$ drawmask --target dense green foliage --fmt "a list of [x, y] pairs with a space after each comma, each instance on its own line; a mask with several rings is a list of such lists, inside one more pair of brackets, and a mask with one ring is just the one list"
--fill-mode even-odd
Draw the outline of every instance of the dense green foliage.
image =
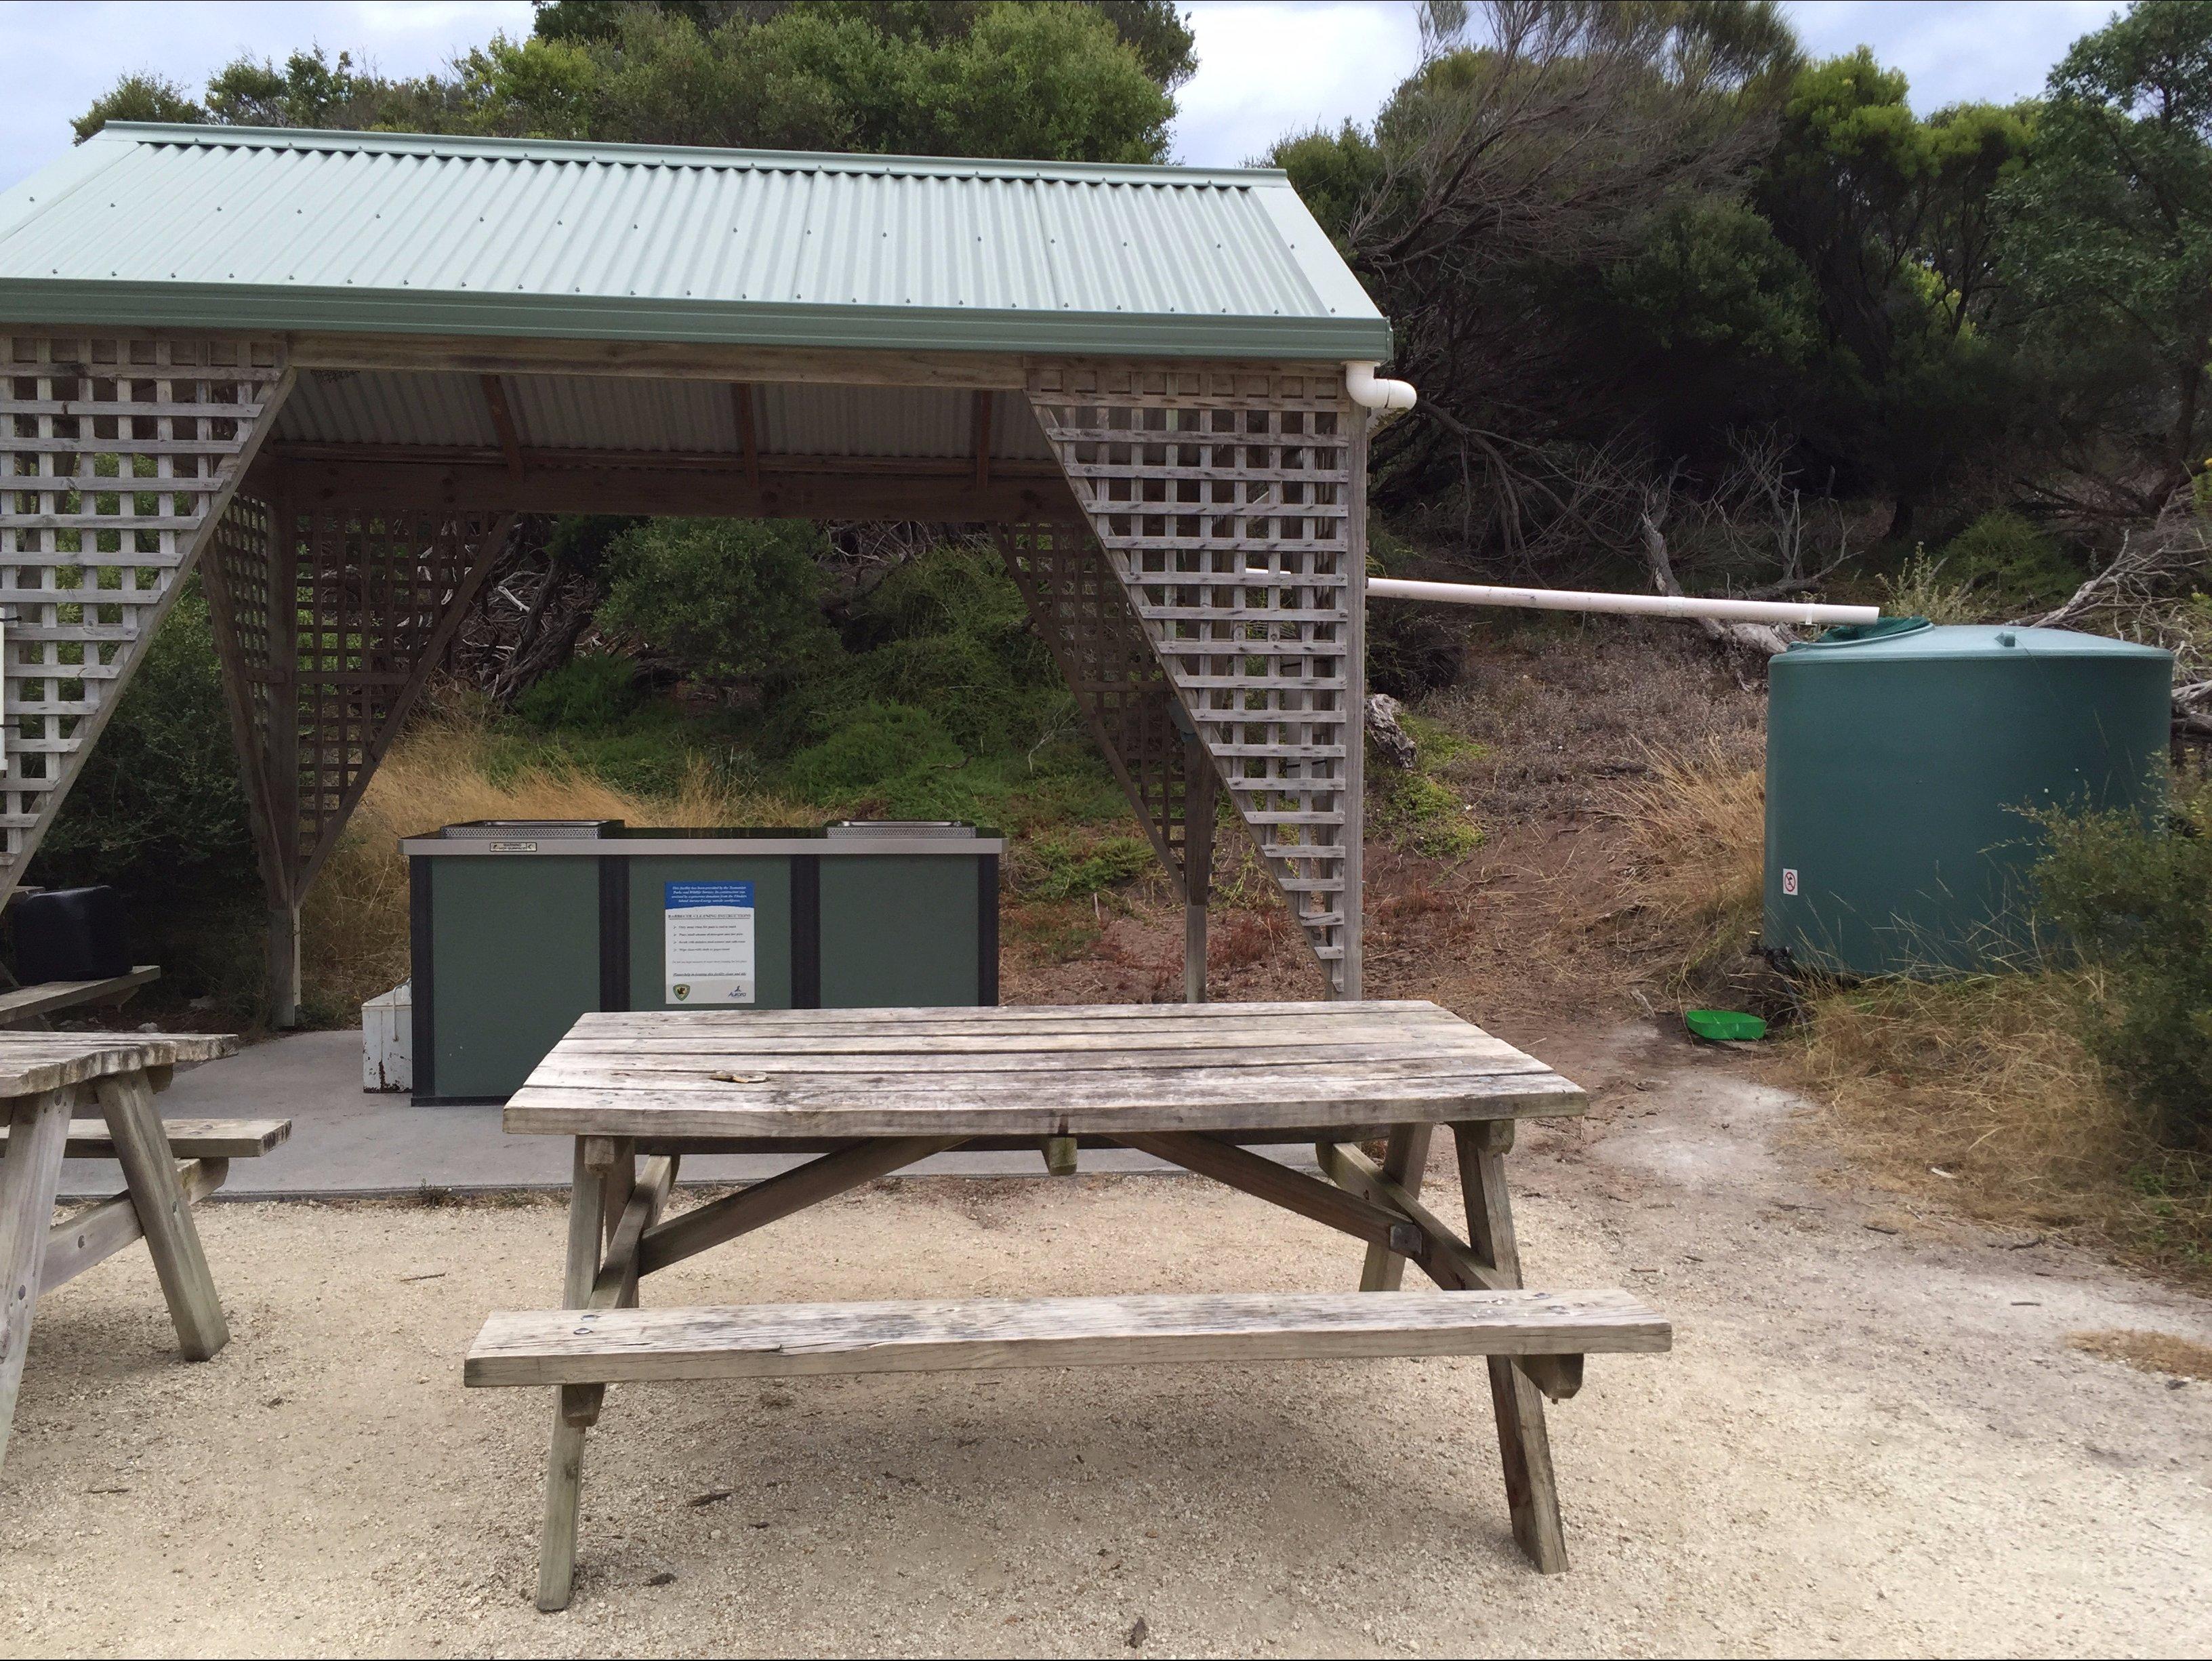
[[539, 7], [532, 34], [518, 40], [502, 34], [456, 59], [449, 74], [395, 82], [358, 69], [345, 52], [332, 61], [318, 47], [293, 53], [283, 66], [241, 58], [210, 79], [203, 103], [156, 75], [128, 76], [75, 125], [82, 139], [112, 119], [449, 132], [675, 144], [1126, 161], [1164, 160], [1174, 88], [1194, 68], [1190, 33], [1167, 0], [1017, 3], [1011, 0], [826, 0], [821, 3], [607, 3], [605, 0], [558, 0]]
[[827, 546], [819, 527], [799, 520], [645, 520], [616, 538], [605, 551], [609, 591], [597, 614], [603, 627], [639, 634], [698, 676], [710, 681], [783, 680], [833, 648], [834, 639], [819, 608], [823, 581], [817, 559]]
[[2057, 818], [2049, 820], [2050, 850], [2037, 870], [2044, 904], [2090, 967], [2087, 1036], [2093, 1052], [2114, 1081], [2148, 1115], [2154, 1135], [2165, 1146], [2191, 1153], [2212, 1152], [2212, 788], [2201, 784], [2180, 800], [2166, 824], [2153, 830], [2128, 813]]
[[179, 595], [124, 697], [83, 765], [61, 815], [40, 846], [37, 879], [48, 887], [95, 881], [135, 886], [204, 879], [249, 880], [253, 858], [240, 776], [205, 601], [196, 579]]
[[1986, 506], [2136, 516], [2159, 505], [2207, 453], [2203, 385], [2212, 343], [2212, 0], [2147, 0], [2076, 44], [2038, 102], [1913, 112], [1905, 79], [1866, 52], [1806, 63], [1773, 7], [1658, 3], [1490, 8], [1480, 30], [1467, 7], [1431, 7], [1432, 53], [1368, 125], [1289, 137], [1273, 152], [1400, 329], [1399, 368], [1423, 389], [1423, 404], [1377, 436], [1376, 496], [1407, 522], [1477, 556], [1586, 559], [1594, 545], [1635, 551], [1634, 497], [1655, 478], [1680, 490], [1720, 490], [1740, 432], [1778, 431], [1796, 485], [1832, 497], [1887, 499], [1893, 538], [1955, 528]]

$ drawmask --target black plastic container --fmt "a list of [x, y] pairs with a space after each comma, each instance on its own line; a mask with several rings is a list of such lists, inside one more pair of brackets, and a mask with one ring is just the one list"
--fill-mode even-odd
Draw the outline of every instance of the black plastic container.
[[94, 980], [129, 974], [132, 967], [126, 916], [122, 898], [112, 886], [98, 885], [40, 892], [21, 898], [14, 909], [16, 974], [21, 984]]

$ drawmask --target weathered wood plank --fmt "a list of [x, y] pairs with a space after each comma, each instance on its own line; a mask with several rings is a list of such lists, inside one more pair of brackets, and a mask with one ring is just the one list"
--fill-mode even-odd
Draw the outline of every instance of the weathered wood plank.
[[1264, 1017], [1301, 1019], [1320, 1023], [1398, 1015], [1465, 1027], [1473, 1025], [1425, 1000], [1367, 1000], [1359, 1001], [1296, 1001], [1188, 1004], [1016, 1005], [958, 1008], [901, 1007], [815, 1010], [591, 1012], [580, 1016], [571, 1031], [577, 1036], [650, 1031], [672, 1019], [689, 1027], [709, 1031], [714, 1027], [813, 1030], [819, 1024], [850, 1023], [866, 1031], [886, 1025], [921, 1025], [947, 1022], [963, 1030], [1027, 1025], [1049, 1028], [1067, 1021], [1110, 1021], [1128, 1023], [1246, 1021]]
[[13, 1135], [6, 1156], [0, 1159], [0, 1463], [4, 1460], [50, 1240], [50, 1224], [74, 1092], [20, 1097], [4, 1105]]
[[[566, 1608], [572, 1590], [580, 1494], [581, 1457], [587, 1425], [596, 1414], [597, 1398], [563, 1388], [556, 1396], [549, 1451], [537, 1605], [544, 1612]], [[593, 1156], [606, 1150], [592, 1148], [590, 1138], [578, 1137], [574, 1147], [563, 1290], [564, 1318], [575, 1319], [589, 1300], [599, 1269], [605, 1190]]]
[[[179, 1159], [228, 1159], [256, 1157], [266, 1153], [289, 1139], [291, 1120], [173, 1119], [161, 1122], [172, 1153]], [[81, 1117], [71, 1121], [68, 1128], [67, 1157], [72, 1159], [112, 1159], [115, 1143], [104, 1121]], [[0, 1151], [7, 1146], [7, 1128], [0, 1125]]]
[[1132, 1132], [1267, 1130], [1273, 1127], [1316, 1129], [1499, 1117], [1571, 1116], [1584, 1110], [1580, 1089], [1551, 1073], [1399, 1079], [1319, 1076], [1299, 1069], [1239, 1069], [1236, 1089], [1206, 1073], [1100, 1074], [1097, 1086], [1077, 1090], [1062, 1076], [1022, 1083], [1020, 1074], [997, 1075], [1007, 1082], [947, 1081], [929, 1094], [905, 1094], [902, 1075], [844, 1075], [830, 1089], [732, 1084], [714, 1089], [678, 1089], [625, 1083], [611, 1089], [526, 1087], [507, 1103], [502, 1122], [510, 1133], [568, 1135], [588, 1132], [652, 1138], [736, 1136], [844, 1137], [1102, 1135], [1115, 1138]]
[[[0, 991], [0, 1028], [59, 1009], [84, 1004], [123, 1001], [139, 988], [160, 977], [158, 965], [139, 965], [123, 975], [93, 980], [42, 983]], [[12, 627], [9, 637], [20, 641], [30, 631]], [[125, 638], [135, 638], [137, 630], [122, 631]], [[82, 637], [81, 628], [75, 637]]]
[[154, 1104], [154, 1089], [142, 1071], [110, 1074], [97, 1080], [94, 1087], [134, 1208], [178, 1335], [180, 1351], [186, 1360], [208, 1360], [228, 1342], [228, 1326], [187, 1199]]
[[[39, 1291], [42, 1294], [59, 1287], [143, 1237], [135, 1203], [127, 1192], [96, 1204], [52, 1228]], [[228, 1172], [228, 1160], [218, 1157], [197, 1159], [179, 1167], [179, 1183], [187, 1205], [196, 1205], [221, 1187]]]
[[1126, 1147], [1167, 1161], [1373, 1244], [1409, 1250], [1415, 1246], [1418, 1231], [1410, 1221], [1389, 1210], [1231, 1143], [1201, 1135], [1131, 1135], [1121, 1139]]
[[236, 1053], [238, 1040], [228, 1035], [13, 1031], [0, 1031], [0, 1098], [35, 1095], [114, 1074], [202, 1062]]
[[1040, 1299], [983, 1299], [550, 1312], [495, 1312], [486, 1321], [465, 1363], [464, 1382], [472, 1388], [1134, 1363], [1665, 1351], [1672, 1341], [1668, 1322], [1622, 1291], [1494, 1293], [1166, 1294]]
[[958, 1144], [958, 1137], [889, 1138], [860, 1142], [702, 1205], [645, 1231], [637, 1253], [637, 1274], [646, 1275], [781, 1219], [823, 1200]]
[[[1316, 1145], [1316, 1160], [1324, 1173], [1339, 1184], [1410, 1218], [1420, 1233], [1419, 1247], [1402, 1256], [1415, 1262], [1443, 1288], [1450, 1290], [1510, 1290], [1514, 1284], [1482, 1260], [1414, 1195], [1411, 1189], [1391, 1179], [1358, 1151], [1338, 1143], [1321, 1142]], [[1395, 1290], [1395, 1287], [1373, 1287], [1363, 1281], [1363, 1291]]]

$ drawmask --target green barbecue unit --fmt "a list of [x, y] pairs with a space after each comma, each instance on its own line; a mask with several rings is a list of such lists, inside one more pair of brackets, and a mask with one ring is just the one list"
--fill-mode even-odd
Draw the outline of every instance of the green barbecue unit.
[[981, 1006], [998, 1002], [998, 865], [1005, 843], [993, 832], [963, 824], [864, 821], [809, 829], [691, 830], [629, 828], [619, 821], [481, 821], [402, 841], [410, 861], [414, 1098], [418, 1104], [504, 1102], [580, 1014], [592, 1011]]

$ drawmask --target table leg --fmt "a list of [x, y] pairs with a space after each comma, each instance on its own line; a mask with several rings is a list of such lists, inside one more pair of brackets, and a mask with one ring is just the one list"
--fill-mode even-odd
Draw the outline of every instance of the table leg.
[[9, 1101], [9, 1140], [4, 1156], [0, 1156], [0, 1463], [4, 1459], [39, 1294], [75, 1091], [69, 1089]]
[[[550, 1450], [537, 1603], [539, 1610], [554, 1613], [569, 1603], [574, 1567], [583, 1445], [591, 1415], [583, 1406], [590, 1387], [563, 1386], [556, 1391]], [[579, 1137], [575, 1143], [568, 1234], [563, 1308], [587, 1307], [601, 1261], [605, 1202], [614, 1149], [606, 1138]]]
[[228, 1340], [227, 1323], [173, 1153], [155, 1108], [153, 1086], [142, 1070], [101, 1078], [94, 1086], [125, 1179], [186, 1360], [206, 1360], [220, 1351]]
[[[1425, 1123], [1394, 1127], [1389, 1137], [1382, 1165], [1382, 1173], [1417, 1198], [1425, 1176], [1434, 1126]], [[1366, 1252], [1360, 1287], [1363, 1292], [1400, 1290], [1408, 1260], [1381, 1245], [1370, 1245]]]
[[[1511, 1522], [1516, 1540], [1541, 1573], [1562, 1573], [1568, 1566], [1541, 1393], [1531, 1378], [1509, 1358], [1496, 1355], [1488, 1359], [1489, 1378]], [[1521, 1269], [1502, 1161], [1513, 1143], [1514, 1123], [1509, 1120], [1454, 1124], [1453, 1128], [1468, 1220], [1469, 1242], [1478, 1256], [1486, 1258], [1510, 1287], [1522, 1286]]]

